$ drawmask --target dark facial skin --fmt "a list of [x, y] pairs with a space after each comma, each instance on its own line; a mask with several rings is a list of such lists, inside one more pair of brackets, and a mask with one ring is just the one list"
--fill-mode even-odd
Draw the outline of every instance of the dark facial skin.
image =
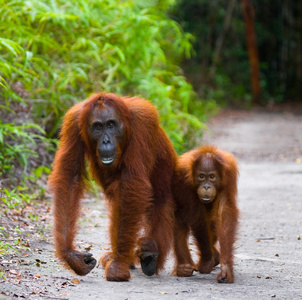
[[119, 115], [113, 107], [105, 105], [103, 105], [99, 108], [96, 108], [93, 112], [90, 121], [90, 135], [93, 146], [97, 148], [98, 157], [101, 164], [105, 166], [110, 166], [114, 164], [114, 162], [119, 160], [120, 150], [122, 148], [124, 141], [124, 126]]
[[207, 154], [201, 157], [197, 163], [195, 167], [194, 174], [194, 180], [196, 188], [197, 193], [200, 200], [204, 203], [209, 203], [214, 201], [220, 185], [221, 183], [221, 177], [218, 171], [218, 168], [213, 159], [208, 152]]

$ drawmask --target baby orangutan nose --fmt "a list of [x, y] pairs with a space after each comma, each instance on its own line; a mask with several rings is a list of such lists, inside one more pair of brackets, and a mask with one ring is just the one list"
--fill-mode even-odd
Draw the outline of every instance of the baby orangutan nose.
[[210, 185], [209, 184], [205, 184], [204, 187], [205, 191], [206, 190], [210, 189]]

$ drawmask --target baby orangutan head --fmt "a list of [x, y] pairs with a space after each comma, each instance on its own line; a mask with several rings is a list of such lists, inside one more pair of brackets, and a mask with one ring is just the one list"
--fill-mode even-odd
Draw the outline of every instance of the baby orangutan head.
[[204, 203], [209, 203], [215, 200], [217, 194], [221, 188], [222, 181], [221, 168], [222, 168], [220, 164], [212, 153], [205, 152], [207, 153], [202, 153], [202, 155], [197, 159], [193, 168], [193, 172], [194, 182], [199, 199]]

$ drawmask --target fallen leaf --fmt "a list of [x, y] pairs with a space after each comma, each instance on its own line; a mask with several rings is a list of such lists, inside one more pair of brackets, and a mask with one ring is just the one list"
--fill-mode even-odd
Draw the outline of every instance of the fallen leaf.
[[80, 281], [76, 278], [74, 278], [71, 282], [71, 283], [76, 284], [80, 284]]
[[59, 295], [59, 296], [63, 297], [64, 296], [70, 296], [71, 294], [67, 292], [65, 292]]
[[257, 276], [257, 278], [261, 278], [261, 276]]
[[264, 279], [272, 279], [272, 277], [268, 276]]
[[275, 254], [276, 257], [279, 257], [279, 254]]
[[272, 298], [275, 298], [277, 296], [274, 294], [269, 296]]
[[158, 292], [161, 294], [167, 294], [167, 292]]
[[85, 245], [84, 248], [87, 252], [88, 251], [92, 248], [92, 245]]
[[41, 276], [38, 272], [35, 276], [35, 278], [40, 278]]
[[12, 269], [13, 270], [9, 270], [9, 274], [10, 273], [14, 275], [17, 275], [19, 273], [17, 271]]
[[12, 262], [13, 261], [3, 260], [1, 261], [1, 265], [6, 264], [11, 264]]
[[16, 209], [13, 209], [13, 215], [18, 216], [20, 215], [20, 211], [19, 213]]

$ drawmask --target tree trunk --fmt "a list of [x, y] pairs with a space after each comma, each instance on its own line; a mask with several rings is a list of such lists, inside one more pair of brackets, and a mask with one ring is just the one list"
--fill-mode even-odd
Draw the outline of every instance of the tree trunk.
[[230, 26], [231, 21], [234, 8], [237, 0], [231, 0], [228, 5], [226, 12], [223, 28], [218, 37], [216, 41], [215, 46], [212, 65], [210, 71], [210, 77], [212, 80], [215, 76], [216, 72], [216, 67], [219, 62], [220, 58], [220, 54], [225, 36]]
[[249, 59], [251, 70], [251, 83], [253, 99], [254, 103], [259, 103], [260, 97], [260, 75], [259, 60], [257, 44], [256, 34], [254, 22], [254, 10], [252, 5], [249, 0], [241, 0], [242, 6], [242, 12], [246, 26], [246, 37], [247, 47]]

